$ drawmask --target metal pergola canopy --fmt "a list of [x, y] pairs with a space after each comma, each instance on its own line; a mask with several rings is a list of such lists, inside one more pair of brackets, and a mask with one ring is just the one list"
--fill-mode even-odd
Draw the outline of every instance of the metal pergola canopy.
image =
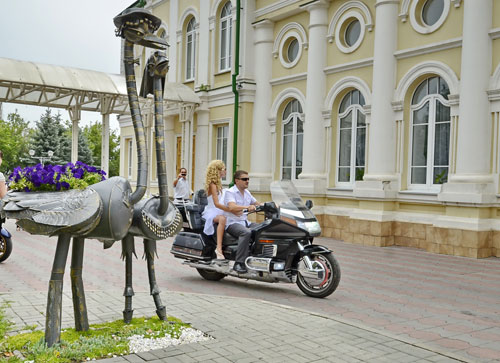
[[[26, 104], [54, 108], [74, 109], [97, 112], [104, 114], [129, 114], [129, 107], [126, 84], [124, 75], [107, 73], [89, 70], [23, 61], [6, 58], [0, 58], [0, 102]], [[182, 84], [165, 82], [164, 100], [168, 102], [197, 104], [201, 103], [199, 97], [188, 87]], [[141, 99], [142, 104], [148, 101]]]

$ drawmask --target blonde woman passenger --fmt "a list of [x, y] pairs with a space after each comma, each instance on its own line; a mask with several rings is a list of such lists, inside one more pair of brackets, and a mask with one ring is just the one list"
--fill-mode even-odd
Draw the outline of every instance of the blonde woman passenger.
[[204, 188], [207, 195], [208, 203], [204, 210], [202, 215], [205, 220], [204, 233], [207, 235], [213, 235], [215, 231], [214, 228], [214, 223], [218, 223], [217, 232], [217, 242], [216, 253], [217, 259], [225, 259], [222, 250], [222, 243], [226, 222], [226, 217], [223, 215], [224, 211], [229, 212], [229, 208], [223, 204], [222, 178], [225, 178], [226, 174], [226, 168], [224, 162], [220, 160], [213, 160], [208, 165], [206, 171], [206, 175]]

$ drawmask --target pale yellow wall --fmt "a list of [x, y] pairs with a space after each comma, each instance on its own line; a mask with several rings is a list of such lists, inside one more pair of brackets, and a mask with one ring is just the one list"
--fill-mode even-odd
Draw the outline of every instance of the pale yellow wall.
[[[237, 159], [238, 169], [242, 169], [249, 172], [250, 170], [251, 149], [252, 137], [252, 127], [253, 107], [253, 103], [240, 103], [238, 137], [238, 152]], [[232, 153], [232, 150], [228, 150], [229, 153]]]
[[232, 75], [231, 71], [227, 71], [223, 73], [216, 74], [214, 78], [214, 84], [212, 88], [213, 89], [228, 86], [232, 84]]
[[[184, 11], [190, 7], [194, 8], [199, 17], [199, 7], [200, 9], [199, 2], [201, 0], [181, 0], [183, 1], [179, 1], [178, 10], [178, 21], [181, 21], [181, 16], [183, 15]], [[205, 1], [207, 0], [203, 0], [201, 1]]]
[[440, 28], [430, 34], [422, 34], [416, 31], [412, 26], [410, 22], [410, 18], [408, 13], [408, 19], [404, 23], [400, 20], [398, 20], [398, 42], [397, 49], [400, 50], [418, 47], [425, 45], [444, 41], [450, 39], [462, 37], [463, 11], [464, 6], [463, 3], [459, 8], [455, 8], [452, 3], [447, 18]]
[[[162, 19], [163, 23], [167, 24], [168, 28], [168, 35], [170, 35], [170, 41], [173, 41], [175, 38], [175, 29], [170, 29], [169, 23], [170, 17], [170, 2], [163, 2], [158, 6], [154, 7], [152, 11], [154, 15]], [[171, 38], [173, 34], [174, 38]]]
[[426, 61], [438, 61], [443, 63], [450, 67], [454, 72], [460, 80], [461, 56], [461, 48], [452, 48], [454, 49], [443, 50], [443, 51], [427, 54], [417, 56], [398, 60], [397, 65], [397, 82], [394, 88], [396, 88], [400, 81], [409, 70], [416, 65], [422, 63]]
[[492, 60], [492, 74], [494, 73], [496, 69], [500, 64], [500, 39], [494, 39], [492, 43], [492, 55], [493, 53]]
[[500, 16], [497, 15], [500, 14], [500, 3], [498, 0], [494, 0], [496, 1], [493, 1], [493, 19], [492, 26], [493, 28], [497, 28], [500, 27]]
[[[302, 53], [300, 59], [294, 67], [288, 68], [284, 67], [281, 62], [279, 55], [275, 58], [273, 56], [272, 67], [272, 78], [278, 78], [296, 74], [305, 73], [307, 70], [308, 54], [308, 50], [302, 47]], [[284, 19], [275, 23], [274, 30], [274, 39], [277, 39], [278, 35], [283, 27], [292, 22], [299, 23], [304, 29], [308, 40], [308, 32], [309, 14], [306, 12], [302, 12], [294, 16]], [[288, 32], [284, 34], [285, 38]], [[278, 52], [279, 50], [279, 44], [278, 46]]]
[[[325, 45], [327, 48], [327, 65], [329, 66], [342, 64], [373, 57], [374, 47], [374, 29], [371, 31], [365, 28], [365, 32], [363, 41], [357, 49], [351, 53], [346, 54], [339, 50], [334, 39], [331, 43], [325, 40]], [[328, 21], [330, 23], [341, 5], [346, 2], [333, 2], [328, 11]], [[363, 3], [368, 6], [373, 20], [375, 17], [375, 11], [374, 2], [368, 1], [364, 1]], [[333, 35], [335, 35], [335, 29], [333, 29]], [[362, 12], [359, 13], [363, 16]]]
[[[304, 79], [305, 80], [296, 81], [285, 84], [276, 85], [272, 87], [272, 100], [271, 105], [275, 100], [279, 94], [281, 92], [289, 88], [293, 88], [298, 89], [306, 98], [306, 82], [308, 82]], [[305, 105], [302, 105], [303, 108], [305, 108]]]

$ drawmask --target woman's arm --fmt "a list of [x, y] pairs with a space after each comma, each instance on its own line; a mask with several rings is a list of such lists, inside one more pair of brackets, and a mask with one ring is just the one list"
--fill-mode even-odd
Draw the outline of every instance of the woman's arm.
[[0, 198], [2, 198], [6, 195], [7, 191], [6, 183], [4, 181], [0, 181]]
[[217, 186], [213, 183], [212, 182], [209, 186], [209, 195], [212, 195], [213, 200], [214, 204], [217, 208], [227, 212], [231, 212], [231, 210], [225, 205], [220, 203], [218, 199]]

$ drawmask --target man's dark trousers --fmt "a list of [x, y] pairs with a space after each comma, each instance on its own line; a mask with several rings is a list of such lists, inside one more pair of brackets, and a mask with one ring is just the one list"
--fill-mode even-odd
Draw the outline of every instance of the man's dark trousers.
[[236, 256], [235, 263], [240, 263], [244, 264], [245, 260], [249, 255], [249, 246], [251, 238], [251, 228], [252, 228], [258, 225], [255, 223], [249, 223], [247, 228], [244, 225], [237, 223], [232, 224], [227, 227], [227, 232], [234, 237], [238, 237], [238, 246]]

